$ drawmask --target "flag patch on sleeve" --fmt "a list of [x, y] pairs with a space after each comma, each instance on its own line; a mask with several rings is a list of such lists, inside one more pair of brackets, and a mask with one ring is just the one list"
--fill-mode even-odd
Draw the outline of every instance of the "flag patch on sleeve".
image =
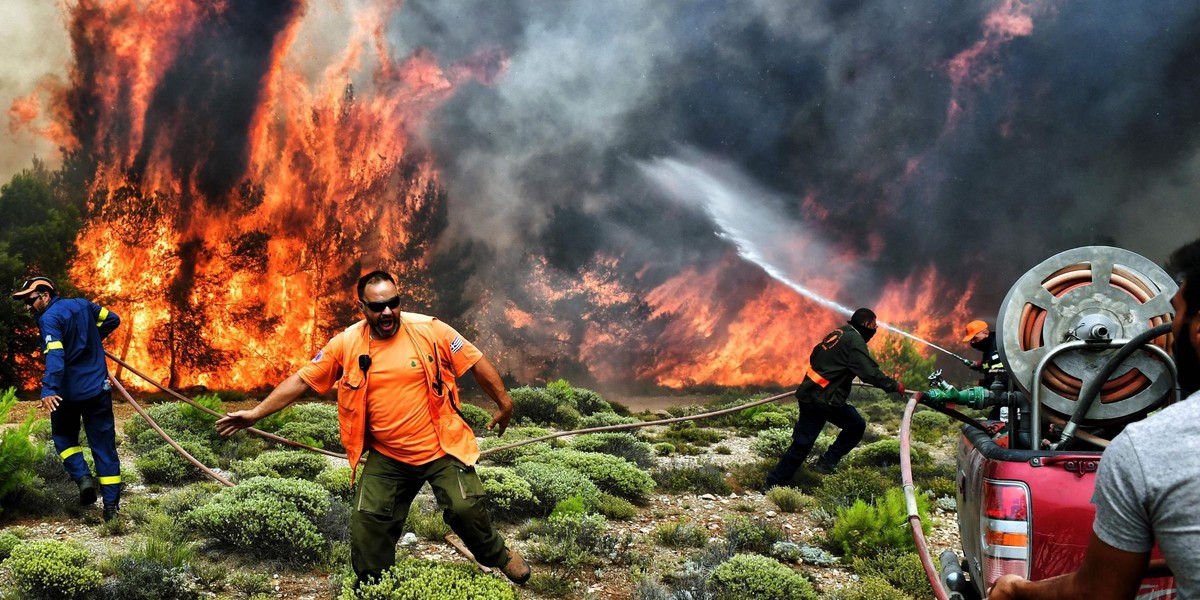
[[312, 362], [316, 363], [320, 361], [323, 355], [323, 349], [322, 349], [312, 358]]
[[461, 336], [456, 336], [450, 345], [451, 353], [457, 353], [463, 346], [464, 342]]

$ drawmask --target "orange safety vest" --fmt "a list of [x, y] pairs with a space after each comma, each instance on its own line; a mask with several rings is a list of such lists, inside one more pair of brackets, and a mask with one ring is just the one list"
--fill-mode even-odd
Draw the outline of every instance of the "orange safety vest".
[[[439, 364], [442, 358], [450, 355], [449, 347], [439, 348], [432, 329], [433, 317], [413, 313], [401, 312], [401, 326], [411, 335], [418, 352], [437, 357], [435, 366], [426, 361], [420, 361], [426, 368], [427, 390], [426, 399], [440, 445], [445, 452], [469, 466], [476, 462], [480, 454], [474, 433], [450, 403], [451, 398], [457, 403], [457, 388], [453, 371]], [[338, 401], [339, 433], [352, 469], [351, 480], [353, 485], [357, 465], [363, 453], [366, 428], [366, 397], [368, 380], [359, 365], [357, 357], [369, 353], [369, 330], [365, 320], [354, 324], [344, 332], [343, 355], [338, 359], [345, 371], [338, 385]], [[443, 387], [441, 396], [433, 391], [439, 365], [442, 369]]]

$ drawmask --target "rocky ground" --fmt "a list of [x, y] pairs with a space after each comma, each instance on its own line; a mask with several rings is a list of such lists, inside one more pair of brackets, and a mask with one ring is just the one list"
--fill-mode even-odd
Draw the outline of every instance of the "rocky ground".
[[[767, 521], [784, 531], [789, 540], [801, 544], [818, 545], [823, 535], [818, 520], [808, 512], [783, 513], [760, 492], [738, 489], [727, 496], [684, 494], [656, 494], [631, 521], [609, 520], [609, 534], [634, 539], [631, 550], [651, 557], [654, 572], [668, 574], [687, 557], [690, 551], [656, 546], [651, 535], [658, 526], [685, 518], [704, 527], [713, 539], [723, 537], [725, 520], [735, 514]], [[131, 533], [106, 535], [98, 517], [98, 507], [95, 514], [79, 518], [32, 519], [3, 523], [3, 527], [20, 526], [27, 527], [35, 538], [81, 541], [99, 558], [121, 552], [137, 538]], [[269, 597], [296, 599], [320, 599], [336, 597], [334, 574], [278, 571], [269, 573], [271, 591]], [[577, 574], [577, 598], [634, 599], [636, 584], [627, 567], [615, 566]], [[755, 458], [750, 450], [751, 439], [731, 435], [704, 455], [669, 458], [677, 463], [702, 462], [724, 465], [753, 462]], [[936, 509], [931, 518], [933, 530], [926, 543], [935, 555], [948, 548], [959, 549], [955, 513]], [[822, 595], [854, 583], [856, 578], [847, 568], [799, 565]], [[407, 551], [417, 556], [434, 560], [467, 561], [451, 544], [410, 539], [403, 543]], [[622, 398], [621, 402], [633, 410], [659, 410], [670, 405], [693, 403], [676, 397], [661, 397], [639, 404], [636, 399]], [[121, 403], [115, 409], [119, 422], [135, 416], [131, 406]], [[521, 547], [516, 526], [502, 525], [502, 530], [517, 548]], [[153, 493], [144, 486], [133, 484], [126, 491], [127, 497]], [[31, 403], [21, 403], [8, 421], [20, 420]], [[533, 600], [545, 598], [525, 589], [521, 597]], [[262, 573], [262, 566], [250, 564], [242, 568]], [[718, 445], [728, 449], [728, 453], [714, 451]], [[246, 597], [231, 591], [229, 597]]]

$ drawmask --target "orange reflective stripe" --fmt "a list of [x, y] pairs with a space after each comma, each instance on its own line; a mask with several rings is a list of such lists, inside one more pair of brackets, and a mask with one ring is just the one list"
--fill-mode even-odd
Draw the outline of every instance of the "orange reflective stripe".
[[819, 386], [823, 388], [828, 386], [830, 382], [822, 376], [814, 371], [810, 366], [806, 374], [806, 376], [814, 382]]

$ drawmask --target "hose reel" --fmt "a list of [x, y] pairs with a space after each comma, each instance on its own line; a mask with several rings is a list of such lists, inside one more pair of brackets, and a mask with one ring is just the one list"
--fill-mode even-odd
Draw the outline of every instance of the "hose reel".
[[[1083, 382], [1094, 377], [1109, 356], [1117, 351], [1101, 342], [1126, 340], [1172, 319], [1171, 299], [1178, 286], [1159, 266], [1134, 252], [1108, 246], [1089, 246], [1069, 250], [1050, 257], [1024, 274], [1008, 291], [997, 319], [998, 349], [1016, 387], [1030, 397], [1038, 364], [1058, 346], [1072, 341], [1097, 342], [1097, 348], [1081, 347], [1056, 354], [1042, 371], [1039, 393], [1042, 408], [1065, 419], [1074, 413]], [[1082, 425], [1102, 426], [1129, 422], [1159, 407], [1169, 396], [1174, 383], [1168, 366], [1156, 355], [1143, 350], [1134, 353], [1101, 385], [1099, 398], [1086, 413]], [[1157, 338], [1153, 343], [1165, 349], [1170, 348], [1170, 334]]]

